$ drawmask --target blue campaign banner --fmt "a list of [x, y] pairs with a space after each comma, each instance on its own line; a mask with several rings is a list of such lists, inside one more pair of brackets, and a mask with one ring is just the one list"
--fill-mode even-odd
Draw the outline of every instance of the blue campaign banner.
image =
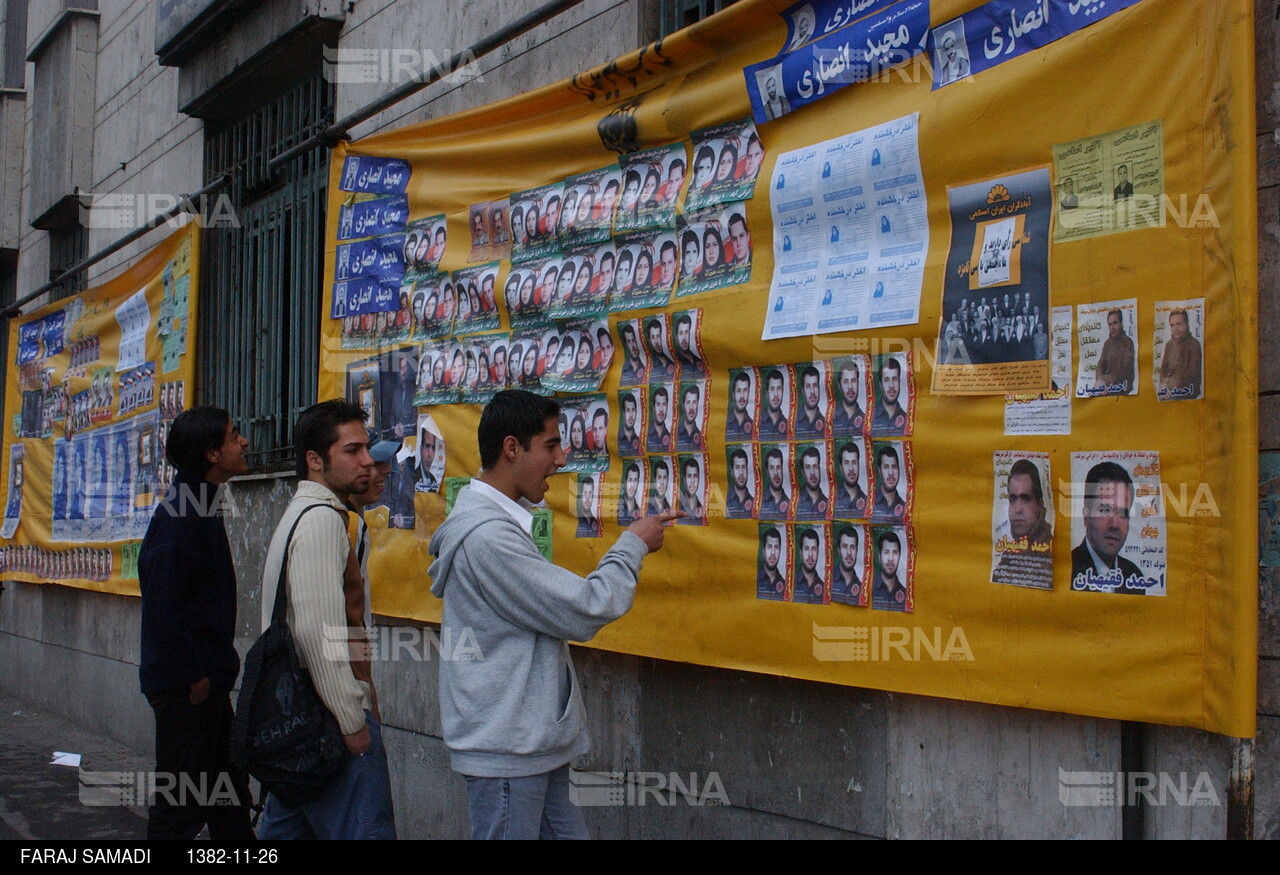
[[359, 277], [348, 281], [335, 283], [331, 308], [331, 318], [337, 319], [364, 314], [399, 310], [398, 294], [400, 286], [399, 280], [389, 278], [367, 277]]
[[795, 51], [785, 53], [774, 59], [746, 67], [744, 73], [755, 122], [761, 124], [812, 103], [849, 85], [870, 80], [886, 70], [908, 62], [923, 52], [929, 29], [929, 0], [903, 0], [881, 14], [867, 17]]
[[895, 4], [900, 0], [802, 0], [780, 13], [788, 28], [787, 40], [783, 52], [793, 51], [815, 39], [824, 37], [860, 19], [877, 13]]
[[933, 86], [934, 90], [964, 79], [1059, 40], [1111, 15], [1136, 5], [1142, 0], [994, 0], [934, 29], [930, 32], [930, 48], [934, 71]]
[[38, 359], [40, 355], [40, 342], [43, 320], [36, 320], [19, 325], [18, 347], [16, 353], [16, 364], [20, 365]]
[[46, 316], [40, 321], [43, 326], [41, 331], [43, 346], [43, 355], [47, 357], [56, 355], [62, 352], [64, 345], [64, 331], [66, 320], [66, 310], [60, 310]]
[[359, 277], [393, 278], [399, 281], [405, 271], [403, 251], [405, 240], [405, 234], [393, 234], [339, 245], [336, 251], [335, 280], [347, 280]]
[[380, 194], [404, 194], [410, 177], [410, 164], [403, 159], [365, 156], [351, 156], [344, 159], [343, 170], [339, 186], [340, 190], [347, 191]]
[[387, 197], [339, 206], [339, 227], [337, 237], [341, 240], [347, 240], [382, 234], [404, 231], [408, 220], [408, 200], [406, 195], [396, 195]]

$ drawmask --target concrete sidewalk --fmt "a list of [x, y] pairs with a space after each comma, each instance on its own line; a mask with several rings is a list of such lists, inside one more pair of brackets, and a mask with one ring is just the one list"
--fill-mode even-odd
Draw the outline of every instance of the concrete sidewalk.
[[[129, 748], [100, 733], [94, 732], [7, 695], [0, 694], [0, 840], [141, 840], [146, 836], [146, 808], [115, 805], [85, 805], [81, 800], [81, 772], [136, 772], [152, 769], [152, 755]], [[55, 751], [81, 754], [81, 768], [50, 764]], [[138, 740], [144, 748], [150, 748], [151, 738]]]

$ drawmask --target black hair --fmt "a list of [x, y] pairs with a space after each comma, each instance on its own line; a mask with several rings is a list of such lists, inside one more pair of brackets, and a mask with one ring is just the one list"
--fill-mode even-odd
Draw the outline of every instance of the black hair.
[[308, 477], [307, 454], [314, 451], [328, 464], [329, 450], [338, 439], [337, 432], [339, 426], [351, 422], [366, 423], [368, 413], [357, 405], [342, 399], [331, 399], [313, 405], [305, 410], [299, 417], [294, 427], [295, 471], [300, 480]]
[[206, 452], [220, 448], [225, 440], [227, 424], [231, 421], [227, 410], [211, 406], [199, 406], [181, 413], [172, 423], [166, 443], [165, 454], [167, 459], [178, 471], [203, 477], [212, 466], [205, 456]]
[[492, 469], [498, 462], [506, 436], [514, 436], [524, 449], [529, 449], [533, 437], [545, 430], [547, 419], [556, 417], [560, 412], [560, 404], [553, 399], [516, 388], [496, 393], [482, 411], [477, 433], [482, 469]]

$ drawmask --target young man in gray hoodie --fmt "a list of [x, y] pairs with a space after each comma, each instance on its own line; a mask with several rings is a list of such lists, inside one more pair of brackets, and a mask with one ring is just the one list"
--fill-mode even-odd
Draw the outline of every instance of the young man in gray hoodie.
[[443, 732], [453, 768], [467, 779], [473, 839], [588, 838], [581, 811], [569, 800], [569, 762], [590, 750], [584, 707], [566, 641], [585, 641], [630, 609], [642, 561], [647, 554], [661, 548], [666, 525], [684, 514], [674, 510], [634, 521], [586, 578], [544, 560], [531, 538], [529, 505], [540, 502], [548, 489], [547, 479], [567, 462], [557, 424], [559, 405], [552, 399], [519, 390], [500, 391], [484, 409], [477, 434], [483, 472], [459, 493], [452, 511], [430, 542], [432, 592], [443, 600], [442, 637], [472, 633], [478, 649], [472, 660], [440, 660], [440, 698]]

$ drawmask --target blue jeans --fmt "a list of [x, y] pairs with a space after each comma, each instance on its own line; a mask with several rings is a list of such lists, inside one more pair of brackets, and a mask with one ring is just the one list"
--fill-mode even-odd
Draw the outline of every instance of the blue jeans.
[[366, 720], [372, 741], [367, 752], [359, 756], [349, 753], [346, 768], [320, 798], [297, 808], [288, 808], [272, 795], [268, 795], [258, 832], [260, 840], [273, 841], [316, 839], [326, 840], [377, 839], [395, 840], [396, 835], [387, 756], [378, 722], [366, 711]]
[[512, 778], [493, 778], [466, 776], [472, 827], [472, 840], [588, 839], [589, 835], [580, 809], [569, 798], [569, 764], [549, 772], [532, 776]]

